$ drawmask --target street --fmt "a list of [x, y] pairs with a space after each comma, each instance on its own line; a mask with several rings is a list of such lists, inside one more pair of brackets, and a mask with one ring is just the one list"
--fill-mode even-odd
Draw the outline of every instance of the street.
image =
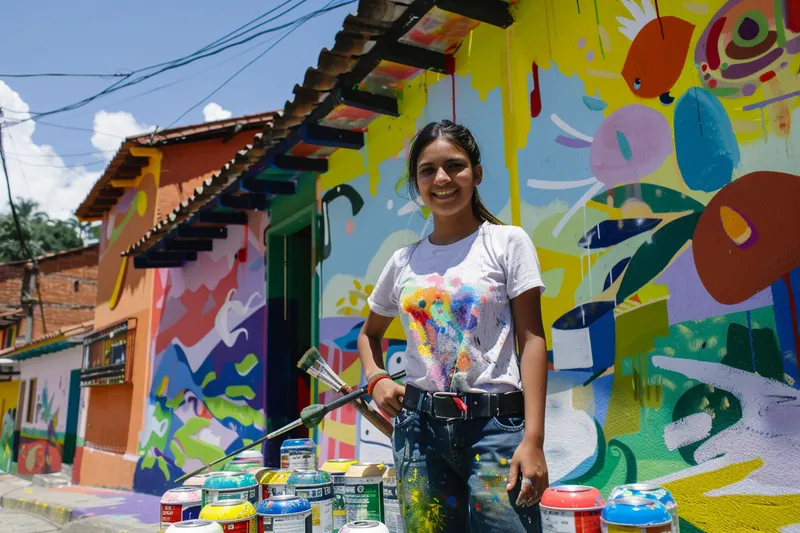
[[45, 533], [61, 531], [60, 527], [48, 521], [38, 517], [22, 512], [4, 509], [0, 508], [0, 524], [2, 522], [4, 531], [13, 531], [16, 533]]

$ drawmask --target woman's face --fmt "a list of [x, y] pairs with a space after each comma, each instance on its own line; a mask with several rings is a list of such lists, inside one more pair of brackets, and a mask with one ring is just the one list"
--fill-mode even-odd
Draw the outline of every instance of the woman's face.
[[423, 149], [417, 163], [417, 186], [420, 196], [424, 203], [436, 216], [450, 216], [458, 214], [463, 210], [471, 211], [471, 205], [474, 189], [482, 180], [482, 170], [480, 166], [473, 168], [466, 153], [455, 145], [444, 139], [439, 138], [433, 141]]

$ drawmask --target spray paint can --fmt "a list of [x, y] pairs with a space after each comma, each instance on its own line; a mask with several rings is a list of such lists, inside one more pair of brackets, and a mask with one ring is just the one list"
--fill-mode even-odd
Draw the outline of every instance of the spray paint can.
[[310, 502], [306, 499], [293, 496], [275, 496], [268, 500], [262, 501], [257, 510], [258, 533], [312, 533], [312, 512]]
[[202, 491], [202, 502], [203, 506], [219, 501], [228, 500], [245, 500], [254, 506], [258, 504], [261, 496], [258, 483], [252, 474], [243, 472], [227, 472], [222, 475], [210, 477], [205, 480]]
[[609, 501], [627, 497], [642, 497], [654, 499], [665, 505], [672, 518], [672, 533], [680, 533], [680, 523], [677, 508], [677, 502], [668, 490], [658, 485], [650, 483], [637, 483], [619, 486], [614, 489], [609, 497]]
[[333, 532], [336, 533], [347, 523], [345, 501], [345, 475], [350, 466], [358, 462], [354, 459], [332, 459], [325, 462], [320, 470], [329, 474], [333, 484], [334, 493], [333, 508]]
[[672, 519], [666, 507], [654, 499], [639, 497], [621, 498], [608, 502], [603, 509], [601, 516], [601, 533], [671, 533], [672, 527]]
[[605, 502], [601, 494], [596, 488], [577, 485], [565, 485], [546, 489], [540, 503], [540, 509], [543, 532], [551, 533], [600, 533], [601, 528], [600, 523], [601, 513]]
[[265, 499], [277, 496], [289, 495], [287, 484], [293, 472], [280, 470], [282, 471], [269, 472], [260, 480], [262, 491], [262, 499]]
[[393, 465], [387, 465], [386, 469], [383, 475], [383, 487], [384, 523], [387, 527], [390, 533], [404, 533], [405, 529], [404, 526], [398, 492], [398, 485], [396, 469]]
[[199, 520], [189, 520], [175, 523], [169, 526], [165, 533], [223, 533], [222, 527], [220, 524], [206, 520]]
[[383, 503], [382, 477], [386, 468], [383, 463], [359, 463], [350, 466], [345, 476], [345, 502], [348, 522], [363, 521], [383, 521], [384, 510]]
[[313, 471], [298, 471], [293, 473], [288, 481], [288, 491], [296, 496], [307, 499], [311, 504], [313, 533], [333, 533], [333, 517], [332, 513], [333, 503], [333, 486], [330, 477], [326, 472]]
[[162, 530], [168, 528], [171, 524], [190, 520], [198, 518], [202, 507], [202, 498], [201, 489], [197, 487], [188, 487], [184, 486], [168, 490], [162, 497], [160, 504], [160, 522]]
[[222, 528], [225, 533], [257, 533], [256, 520], [256, 512], [253, 506], [249, 501], [239, 500], [222, 500], [204, 506], [200, 514], [200, 519], [212, 521], [218, 523]]
[[376, 521], [354, 521], [347, 524], [342, 528], [341, 533], [389, 533], [387, 526], [380, 522]]
[[259, 467], [263, 465], [263, 457], [260, 450], [249, 449], [236, 455], [228, 464], [226, 468], [227, 471], [245, 472], [250, 471], [251, 468], [255, 467]]
[[284, 441], [280, 449], [281, 457], [281, 469], [294, 471], [299, 470], [317, 470], [317, 450], [316, 445], [312, 439], [289, 439]]

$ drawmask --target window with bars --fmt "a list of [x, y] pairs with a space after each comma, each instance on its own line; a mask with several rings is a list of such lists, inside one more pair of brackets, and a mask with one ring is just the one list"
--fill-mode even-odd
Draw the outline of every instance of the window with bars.
[[95, 333], [87, 337], [84, 341], [83, 363], [81, 373], [81, 387], [128, 383], [130, 359], [133, 352], [136, 329], [134, 320], [129, 320], [124, 323], [118, 324]]

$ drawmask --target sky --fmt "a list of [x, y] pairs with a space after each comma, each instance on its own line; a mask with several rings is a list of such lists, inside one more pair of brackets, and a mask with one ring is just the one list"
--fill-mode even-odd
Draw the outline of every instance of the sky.
[[[292, 87], [302, 81], [307, 67], [316, 66], [320, 49], [331, 46], [344, 18], [358, 7], [356, 2], [313, 18], [297, 29], [205, 102], [204, 98], [243, 66], [270, 47], [286, 30], [262, 35], [252, 41], [105, 96], [77, 110], [25, 121], [33, 114], [56, 109], [93, 95], [118, 80], [109, 78], [12, 78], [7, 75], [52, 72], [87, 73], [121, 73], [186, 56], [285, 2], [289, 2], [270, 17], [295, 6], [292, 11], [258, 30], [285, 23], [329, 5], [336, 5], [347, 0], [225, 0], [142, 0], [133, 3], [74, 0], [67, 2], [8, 2], [3, 11], [3, 30], [0, 34], [0, 107], [4, 111], [3, 139], [13, 196], [33, 199], [53, 218], [70, 218], [125, 137], [169, 126], [178, 119], [177, 126], [279, 109], [292, 97]], [[0, 212], [9, 211], [5, 193], [0, 194]], [[190, 107], [203, 103], [179, 119]], [[76, 129], [56, 127], [44, 122]]]

